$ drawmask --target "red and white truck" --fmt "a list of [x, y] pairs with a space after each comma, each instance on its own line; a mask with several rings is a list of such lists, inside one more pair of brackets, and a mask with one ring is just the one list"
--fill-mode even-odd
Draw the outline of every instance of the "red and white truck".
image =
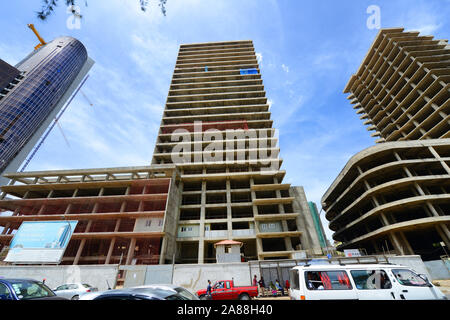
[[220, 280], [215, 283], [212, 287], [211, 292], [211, 297], [208, 297], [206, 293], [206, 289], [202, 289], [197, 291], [197, 295], [200, 299], [205, 300], [209, 299], [216, 300], [250, 300], [250, 299], [258, 296], [258, 286], [234, 286], [234, 280]]

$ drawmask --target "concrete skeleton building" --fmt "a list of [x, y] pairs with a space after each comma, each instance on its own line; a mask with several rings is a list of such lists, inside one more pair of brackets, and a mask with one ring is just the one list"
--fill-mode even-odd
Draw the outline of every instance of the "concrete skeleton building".
[[[14, 67], [0, 60], [0, 174], [17, 171], [28, 155], [61, 110], [66, 102], [75, 91], [87, 74], [94, 62], [90, 59], [84, 46], [80, 41], [70, 37], [58, 37], [27, 56]], [[0, 185], [5, 184], [9, 181], [0, 176]]]
[[445, 252], [441, 245], [450, 246], [450, 121], [449, 117], [450, 103], [450, 47], [447, 40], [438, 40], [430, 36], [423, 36], [416, 32], [406, 32], [401, 28], [380, 30], [359, 69], [350, 79], [344, 90], [362, 120], [374, 137], [379, 137], [376, 146], [365, 149], [352, 157], [322, 198], [322, 204], [331, 230], [335, 231], [333, 238], [342, 243], [338, 249], [362, 248], [369, 253], [420, 254], [424, 260], [439, 259]]
[[[180, 262], [215, 262], [214, 243], [225, 238], [244, 242], [242, 250], [246, 259], [294, 258], [306, 250], [311, 254], [321, 254], [321, 249], [303, 189], [282, 182], [286, 172], [279, 169], [282, 160], [277, 157], [279, 151], [260, 72], [252, 41], [237, 41], [182, 45], [181, 44], [156, 144], [152, 164], [174, 163], [174, 156], [180, 145], [186, 147], [183, 161], [175, 161], [181, 173], [182, 202], [179, 215], [178, 249]], [[215, 135], [215, 157], [211, 157], [211, 140], [204, 136], [212, 130]], [[182, 130], [188, 139], [178, 140], [175, 134], [176, 130]]]
[[172, 260], [175, 248], [176, 226], [176, 214], [178, 201], [177, 172], [175, 166], [164, 166], [73, 170], [11, 173], [4, 175], [11, 180], [10, 184], [1, 188], [3, 192], [0, 198], [0, 207], [11, 214], [0, 218], [0, 225], [3, 229], [0, 235], [0, 247], [6, 248], [22, 221], [78, 220], [77, 225], [63, 257], [62, 264], [161, 264]]
[[322, 254], [317, 222], [313, 218], [303, 189], [282, 182], [286, 172], [280, 169], [282, 160], [278, 156], [277, 142], [252, 41], [233, 41], [197, 44], [181, 45], [156, 143], [151, 166], [141, 167], [10, 173], [4, 176], [12, 181], [2, 188], [0, 207], [9, 212], [10, 216], [0, 216], [1, 235], [0, 242], [5, 249], [22, 221], [71, 220], [79, 221], [63, 258], [63, 264], [115, 264], [213, 263], [217, 261], [214, 244], [225, 239], [242, 242], [243, 260], [256, 260], [311, 257]]

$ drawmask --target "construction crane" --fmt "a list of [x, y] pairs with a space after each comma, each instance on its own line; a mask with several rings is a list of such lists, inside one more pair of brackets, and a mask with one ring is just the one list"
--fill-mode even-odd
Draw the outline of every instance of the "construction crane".
[[28, 24], [27, 26], [32, 30], [40, 42], [40, 43], [33, 48], [36, 50], [43, 46], [47, 44], [44, 39], [43, 39], [35, 28], [33, 24]]
[[86, 99], [90, 106], [93, 106], [93, 104], [88, 98], [85, 93], [81, 90], [80, 91], [81, 93], [85, 99]]

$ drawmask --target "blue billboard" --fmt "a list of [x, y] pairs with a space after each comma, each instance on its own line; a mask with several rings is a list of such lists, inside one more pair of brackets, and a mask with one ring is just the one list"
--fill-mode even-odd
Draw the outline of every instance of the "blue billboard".
[[60, 262], [78, 221], [27, 221], [22, 223], [9, 246], [10, 248], [7, 256], [4, 261], [15, 263], [58, 263]]

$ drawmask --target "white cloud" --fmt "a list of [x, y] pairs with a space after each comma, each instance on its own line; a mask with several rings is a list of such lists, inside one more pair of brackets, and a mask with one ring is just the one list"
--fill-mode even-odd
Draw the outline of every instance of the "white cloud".
[[428, 24], [424, 25], [418, 25], [420, 26], [413, 28], [418, 31], [423, 35], [432, 35], [443, 25], [441, 24]]
[[289, 73], [289, 67], [284, 64], [282, 64], [281, 67], [286, 73]]

